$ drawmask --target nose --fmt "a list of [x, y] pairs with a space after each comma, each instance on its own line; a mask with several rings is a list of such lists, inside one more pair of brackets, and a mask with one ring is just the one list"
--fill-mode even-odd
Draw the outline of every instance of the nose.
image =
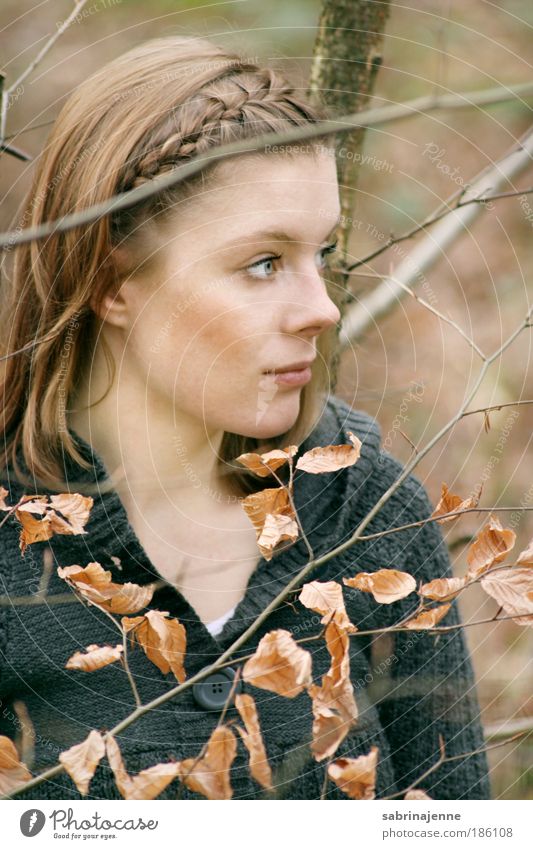
[[319, 270], [315, 267], [307, 273], [295, 274], [293, 279], [295, 283], [294, 287], [288, 287], [293, 297], [289, 296], [284, 313], [284, 330], [288, 333], [313, 336], [318, 335], [338, 323], [341, 318], [341, 313], [329, 294], [324, 280]]

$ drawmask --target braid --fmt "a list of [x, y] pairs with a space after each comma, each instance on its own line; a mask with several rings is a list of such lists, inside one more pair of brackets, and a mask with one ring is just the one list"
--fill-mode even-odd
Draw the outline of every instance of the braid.
[[314, 120], [307, 113], [304, 105], [290, 99], [295, 90], [272, 69], [243, 64], [204, 85], [197, 93], [174, 110], [148, 139], [144, 139], [141, 150], [134, 151], [129, 159], [118, 190], [123, 191], [136, 187], [173, 168], [179, 163], [204, 154], [213, 146], [223, 144], [245, 135], [243, 128], [247, 125], [251, 128], [256, 123], [264, 122], [266, 117], [272, 122], [281, 119], [295, 123], [295, 113], [301, 119]]

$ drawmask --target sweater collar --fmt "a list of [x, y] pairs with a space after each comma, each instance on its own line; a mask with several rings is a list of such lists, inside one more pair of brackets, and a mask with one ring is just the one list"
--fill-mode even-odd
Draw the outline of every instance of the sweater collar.
[[[379, 451], [380, 433], [378, 424], [363, 412], [354, 410], [342, 400], [330, 395], [316, 426], [300, 447], [299, 455], [313, 447], [350, 443], [346, 430], [354, 432], [362, 441], [361, 455], [355, 466], [329, 473], [313, 474], [294, 470], [294, 502], [302, 525], [316, 556], [324, 553], [345, 540], [353, 530], [348, 520], [353, 508], [353, 498], [359, 498], [366, 479], [372, 473]], [[58, 565], [85, 565], [94, 560], [111, 571], [114, 581], [143, 584], [162, 579], [144, 549], [130, 523], [125, 509], [116, 490], [97, 491], [84, 535], [56, 535], [49, 541]], [[180, 619], [187, 629], [189, 647], [197, 639], [204, 648], [199, 655], [198, 669], [210, 661], [209, 655], [216, 656], [242, 633], [308, 560], [308, 550], [301, 538], [268, 561], [258, 555], [257, 567], [250, 577], [245, 594], [221, 633], [214, 638], [183, 595], [167, 581], [155, 592], [150, 606], [162, 610]], [[65, 463], [65, 480], [100, 484], [109, 476], [102, 459], [80, 435], [70, 430], [80, 452], [90, 462], [90, 469], [85, 469], [69, 458]]]

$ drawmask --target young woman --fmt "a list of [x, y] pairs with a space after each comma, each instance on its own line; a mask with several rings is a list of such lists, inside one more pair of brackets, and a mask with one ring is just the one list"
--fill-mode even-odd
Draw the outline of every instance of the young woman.
[[[216, 659], [248, 627], [310, 558], [303, 534], [263, 558], [242, 498], [276, 484], [235, 462], [240, 454], [297, 445], [300, 453], [317, 446], [350, 444], [350, 433], [362, 440], [361, 455], [355, 465], [322, 474], [294, 473], [294, 500], [303, 529], [316, 558], [346, 540], [401, 472], [401, 465], [381, 449], [377, 422], [328, 391], [340, 297], [326, 277], [340, 205], [331, 138], [255, 151], [209, 165], [200, 173], [129, 208], [16, 250], [1, 332], [7, 354], [34, 342], [27, 350], [5, 360], [1, 401], [6, 505], [26, 494], [80, 493], [95, 498], [85, 534], [58, 534], [20, 550], [20, 525], [12, 518], [0, 530], [0, 571], [6, 603], [0, 609], [1, 734], [22, 745], [34, 775], [58, 762], [59, 753], [84, 740], [92, 728], [109, 730], [136, 707], [125, 667], [115, 662], [91, 674], [64, 668], [69, 657], [91, 644], [114, 645], [118, 635], [108, 615], [70, 594], [56, 567], [99, 563], [117, 583], [159, 584], [147, 608], [166, 611], [186, 629], [185, 671], [188, 678]], [[206, 40], [171, 36], [144, 43], [100, 69], [68, 97], [41, 156], [23, 220], [25, 227], [61, 217], [136, 187], [225, 143], [323, 120], [327, 111], [310, 105], [277, 72], [245, 61]], [[364, 756], [377, 746], [376, 798], [408, 788], [439, 756], [439, 736], [449, 755], [465, 754], [430, 773], [420, 786], [434, 799], [490, 798], [486, 753], [465, 756], [484, 744], [470, 656], [461, 628], [444, 633], [395, 632], [390, 641], [351, 637], [349, 667], [359, 717], [334, 754], [336, 758]], [[161, 704], [116, 736], [130, 775], [157, 763], [196, 757], [219, 721], [231, 671]], [[327, 760], [314, 758], [309, 746], [313, 717], [307, 690], [290, 699], [240, 681], [241, 692], [253, 694], [275, 787], [268, 795], [289, 798], [349, 798], [333, 783], [323, 786]], [[358, 544], [314, 570], [308, 579], [327, 582], [386, 567], [410, 572], [418, 583], [452, 575], [439, 527], [432, 523]], [[304, 606], [295, 594], [278, 605], [234, 657], [251, 655], [263, 635], [282, 628], [296, 640], [322, 632], [321, 616]], [[418, 479], [409, 475], [370, 524], [369, 533], [427, 518], [433, 510]], [[389, 605], [379, 604], [369, 594], [344, 586], [346, 612], [358, 630], [391, 626], [417, 607], [415, 594]], [[177, 682], [136, 649], [129, 652], [129, 667], [143, 704], [170, 690]], [[266, 792], [250, 773], [246, 751], [240, 740], [230, 776], [233, 798], [254, 798]], [[73, 781], [64, 772], [20, 794], [20, 798], [81, 799]], [[105, 757], [91, 780], [87, 798], [122, 798]], [[332, 662], [323, 638], [308, 644], [317, 683]], [[176, 780], [157, 798], [202, 798]], [[460, 622], [454, 601], [445, 624]], [[240, 718], [231, 701], [224, 721]]]

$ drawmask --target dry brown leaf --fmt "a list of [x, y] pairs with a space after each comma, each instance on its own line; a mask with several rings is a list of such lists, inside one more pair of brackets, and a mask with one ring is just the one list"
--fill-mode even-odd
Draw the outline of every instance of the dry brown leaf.
[[83, 595], [86, 599], [110, 612], [119, 614], [134, 613], [147, 606], [152, 598], [154, 589], [152, 585], [142, 586], [128, 582], [124, 584], [113, 583], [111, 579], [111, 572], [103, 569], [98, 562], [90, 562], [86, 568], [75, 565], [57, 568], [58, 575], [65, 580]]
[[289, 631], [278, 629], [269, 632], [262, 637], [253, 656], [246, 662], [243, 668], [243, 680], [259, 688], [266, 689], [288, 698], [292, 698], [298, 695], [303, 689], [311, 684], [312, 659], [310, 653], [297, 645]]
[[160, 763], [141, 771], [137, 775], [131, 776], [126, 771], [118, 744], [113, 736], [108, 736], [105, 741], [107, 758], [114, 774], [117, 787], [122, 796], [127, 800], [148, 800], [155, 799], [173, 779], [180, 775], [180, 762]]
[[271, 560], [274, 549], [279, 543], [285, 540], [290, 540], [295, 541], [299, 535], [299, 529], [296, 521], [289, 516], [285, 515], [274, 515], [270, 513], [266, 515], [265, 520], [261, 534], [258, 540], [258, 546], [262, 555], [267, 560]]
[[355, 758], [339, 758], [328, 766], [328, 776], [349, 798], [357, 800], [370, 800], [375, 798], [376, 770], [379, 750], [377, 746], [372, 746], [369, 753]]
[[49, 496], [53, 508], [52, 512], [52, 526], [54, 533], [63, 534], [83, 534], [88, 533], [83, 529], [89, 519], [89, 515], [93, 505], [93, 498], [83, 496], [78, 493], [64, 493], [56, 495]]
[[228, 726], [222, 725], [215, 728], [208, 742], [205, 754], [200, 758], [190, 758], [179, 762], [181, 780], [189, 789], [202, 795], [211, 800], [228, 800], [232, 798], [233, 793], [230, 781], [230, 769], [237, 750], [237, 742], [234, 734]]
[[350, 674], [349, 639], [346, 631], [332, 622], [326, 629], [326, 643], [331, 659], [329, 671], [324, 675], [320, 686], [313, 684], [307, 689], [312, 701], [313, 721], [311, 750], [315, 759], [319, 761], [334, 755], [338, 747], [358, 718], [358, 710], [354, 695]]
[[[448, 489], [447, 485], [443, 481], [442, 486], [440, 499], [435, 509], [431, 515], [432, 519], [450, 512], [460, 512], [477, 506], [481, 495], [482, 485], [480, 485], [474, 495], [464, 500], [459, 496], [451, 493]], [[452, 516], [438, 520], [441, 524], [456, 520], [460, 516]]]
[[336, 581], [323, 582], [313, 581], [303, 585], [299, 598], [300, 602], [306, 607], [322, 615], [321, 622], [325, 624], [334, 621], [339, 627], [343, 628], [349, 633], [354, 633], [358, 628], [351, 622], [346, 612], [342, 590], [342, 586]]
[[12, 508], [6, 504], [5, 499], [9, 494], [8, 490], [1, 486], [0, 487], [0, 510], [8, 511]]
[[407, 791], [404, 797], [404, 800], [419, 800], [432, 801], [432, 798], [426, 794], [424, 790], [418, 789], [412, 789]]
[[466, 584], [466, 579], [463, 577], [453, 577], [449, 578], [436, 579], [421, 586], [418, 591], [420, 596], [434, 600], [445, 601], [455, 598], [459, 592], [463, 589]]
[[[259, 549], [266, 560], [272, 559], [273, 549], [272, 544], [279, 532], [280, 526], [276, 526], [276, 531], [272, 533], [273, 526], [270, 519], [263, 538], [268, 515], [275, 516], [285, 516], [296, 521], [296, 516], [291, 504], [288, 491], [284, 486], [275, 488], [268, 488], [255, 493], [252, 493], [241, 500], [241, 505], [254, 526]], [[281, 526], [281, 532], [292, 534], [295, 529], [290, 525]]]
[[20, 533], [19, 544], [20, 550], [23, 556], [27, 547], [32, 544], [50, 539], [53, 535], [53, 531], [51, 527], [51, 520], [49, 515], [45, 515], [42, 519], [37, 519], [29, 513], [21, 513], [18, 509], [15, 514], [23, 526]]
[[297, 460], [296, 468], [313, 474], [336, 471], [342, 468], [354, 465], [360, 457], [360, 452], [362, 444], [360, 439], [350, 431], [346, 431], [352, 444], [332, 445], [321, 447], [316, 447], [306, 452]]
[[469, 566], [466, 575], [467, 580], [477, 577], [485, 572], [494, 564], [502, 561], [513, 547], [517, 536], [512, 529], [504, 529], [498, 519], [491, 514], [487, 523], [479, 533], [467, 552], [467, 562]]
[[123, 646], [119, 644], [115, 646], [99, 646], [96, 644], [91, 644], [86, 647], [86, 652], [77, 651], [70, 657], [65, 665], [66, 669], [75, 669], [87, 672], [91, 672], [102, 668], [109, 664], [121, 659], [123, 650]]
[[2, 735], [0, 738], [0, 795], [5, 795], [10, 793], [16, 788], [30, 780], [32, 776], [24, 763], [19, 760], [19, 756], [16, 748], [11, 739]]
[[87, 738], [81, 743], [70, 748], [59, 755], [59, 760], [76, 785], [81, 795], [85, 796], [88, 792], [89, 784], [101, 759], [106, 754], [106, 748], [104, 740], [100, 733], [92, 729]]
[[416, 580], [408, 573], [394, 569], [381, 569], [372, 573], [362, 572], [351, 578], [343, 578], [343, 583], [347, 586], [371, 593], [377, 602], [387, 604], [400, 600], [416, 590]]
[[245, 730], [238, 726], [236, 727], [249, 753], [251, 775], [258, 783], [266, 789], [272, 789], [272, 773], [266, 752], [262, 735], [255, 701], [251, 695], [238, 693], [235, 697], [235, 705], [245, 725]]
[[172, 672], [180, 684], [186, 680], [184, 662], [186, 651], [186, 630], [179, 620], [172, 618], [167, 618], [169, 615], [168, 611], [150, 610], [143, 616], [131, 618], [122, 617], [121, 622], [127, 633], [132, 631], [132, 638], [137, 640], [142, 647], [148, 659], [152, 662], [165, 674]]
[[298, 450], [298, 446], [294, 445], [290, 445], [282, 449], [276, 449], [262, 454], [252, 453], [244, 453], [235, 459], [260, 477], [265, 477], [269, 475], [278, 468], [286, 463]]
[[[33, 543], [49, 539], [55, 534], [69, 534], [74, 535], [85, 534], [84, 526], [88, 520], [90, 511], [93, 505], [93, 499], [76, 493], [63, 493], [56, 495], [50, 496], [50, 503], [47, 496], [26, 496], [22, 497], [15, 513], [22, 526], [19, 545], [23, 555], [27, 546]], [[35, 515], [42, 517], [36, 520]]]
[[412, 619], [409, 620], [401, 625], [404, 627], [415, 630], [424, 630], [433, 628], [435, 626], [444, 618], [451, 606], [451, 603], [446, 603], [433, 608], [430, 610], [420, 613]]
[[519, 555], [516, 562], [522, 566], [533, 566], [533, 538], [529, 543], [526, 549], [523, 550]]
[[33, 514], [42, 516], [50, 511], [50, 504], [46, 495], [23, 495], [18, 503], [16, 513], [20, 512], [22, 514]]
[[513, 618], [513, 621], [519, 625], [533, 627], [533, 569], [526, 567], [514, 567], [496, 570], [492, 573], [488, 573], [481, 578], [480, 583], [485, 592], [493, 598], [504, 610], [507, 615], [530, 618]]

